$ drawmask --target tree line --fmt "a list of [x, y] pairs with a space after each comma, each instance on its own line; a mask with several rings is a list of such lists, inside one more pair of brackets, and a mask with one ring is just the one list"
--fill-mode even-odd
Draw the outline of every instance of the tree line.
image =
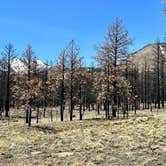
[[122, 20], [116, 19], [108, 29], [106, 36], [104, 38], [104, 42], [96, 46], [96, 55], [93, 59], [97, 62], [97, 66], [85, 67], [83, 63], [83, 57], [79, 56], [80, 49], [76, 42], [73, 40], [62, 50], [55, 64], [51, 65], [47, 64], [43, 67], [39, 68], [35, 54], [31, 45], [28, 45], [25, 49], [20, 59], [24, 66], [15, 73], [11, 68], [13, 61], [16, 57], [16, 50], [12, 44], [7, 44], [4, 49], [1, 55], [0, 66], [0, 112], [5, 112], [5, 117], [9, 117], [10, 108], [15, 107], [19, 108], [23, 107], [25, 111], [25, 121], [30, 127], [32, 116], [32, 112], [36, 110], [37, 124], [39, 119], [39, 108], [43, 108], [44, 117], [48, 107], [59, 107], [60, 120], [63, 121], [65, 111], [68, 112], [70, 121], [72, 122], [75, 110], [79, 112], [79, 119], [82, 120], [84, 113], [88, 110], [95, 110], [99, 115], [101, 111], [105, 111], [105, 119], [116, 118], [121, 112], [123, 116], [128, 118], [129, 112], [131, 110], [135, 111], [140, 108], [152, 110], [152, 106], [159, 109], [164, 107], [164, 103], [166, 98], [165, 79], [165, 55], [163, 50], [166, 46], [158, 41], [153, 48], [153, 56], [153, 64], [149, 64], [145, 57], [143, 67], [140, 69], [138, 65], [132, 62], [130, 59], [129, 47], [133, 42], [132, 38], [130, 38], [128, 32], [123, 25]]

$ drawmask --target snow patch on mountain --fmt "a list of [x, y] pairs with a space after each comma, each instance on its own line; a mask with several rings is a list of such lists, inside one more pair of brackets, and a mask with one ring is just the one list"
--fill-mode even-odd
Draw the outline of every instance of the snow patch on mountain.
[[19, 59], [18, 58], [14, 58], [11, 63], [11, 68], [14, 72], [18, 73], [19, 72], [25, 72], [27, 69], [26, 65]]
[[160, 46], [161, 53], [165, 55], [166, 53], [166, 48], [162, 46]]
[[[24, 62], [20, 59], [18, 58], [14, 58], [11, 63], [11, 68], [13, 72], [20, 73], [25, 73], [27, 71], [27, 67]], [[37, 69], [41, 70], [47, 67], [47, 65], [42, 62], [42, 61], [37, 59], [36, 61], [37, 63]]]
[[40, 60], [36, 60], [37, 62], [37, 68], [41, 69], [42, 68], [46, 68], [46, 64], [45, 64]]

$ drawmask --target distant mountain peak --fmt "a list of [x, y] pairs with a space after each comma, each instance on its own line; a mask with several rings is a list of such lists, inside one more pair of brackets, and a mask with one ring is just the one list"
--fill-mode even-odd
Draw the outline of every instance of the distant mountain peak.
[[[27, 67], [23, 61], [22, 60], [18, 58], [14, 58], [11, 63], [11, 68], [13, 72], [18, 73], [25, 73], [27, 71]], [[40, 60], [38, 59], [36, 60], [37, 64], [37, 69], [42, 70], [48, 66]]]
[[[139, 71], [140, 71], [144, 68], [145, 62], [146, 60], [146, 62], [149, 67], [149, 69], [152, 69], [154, 67], [155, 49], [157, 45], [157, 43], [152, 43], [154, 44], [149, 44], [145, 46], [137, 51], [131, 54], [131, 56], [129, 58], [130, 61], [138, 67]], [[166, 43], [160, 43], [160, 50], [162, 54], [166, 56]]]

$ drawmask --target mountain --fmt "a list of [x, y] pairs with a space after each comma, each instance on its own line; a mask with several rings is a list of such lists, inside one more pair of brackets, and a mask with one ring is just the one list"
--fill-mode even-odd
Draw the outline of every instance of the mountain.
[[[18, 73], [18, 72], [23, 73], [27, 71], [27, 67], [22, 60], [18, 58], [14, 58], [11, 63], [11, 67], [12, 71]], [[36, 60], [37, 64], [37, 69], [41, 70], [47, 67], [47, 65], [40, 60], [38, 59]]]
[[[153, 43], [155, 44], [149, 44], [139, 50], [135, 52], [130, 55], [129, 60], [130, 61], [136, 65], [138, 68], [140, 72], [143, 69], [145, 64], [145, 59], [146, 61], [146, 62], [150, 69], [152, 69], [154, 65], [155, 55], [156, 57], [155, 53], [157, 48], [157, 43]], [[166, 57], [166, 43], [161, 43], [160, 45], [160, 49], [161, 53], [165, 55]]]
[[27, 69], [27, 68], [23, 62], [19, 59], [18, 58], [14, 58], [11, 63], [11, 67], [12, 71], [17, 72], [15, 73], [21, 72], [21, 73], [26, 71]]

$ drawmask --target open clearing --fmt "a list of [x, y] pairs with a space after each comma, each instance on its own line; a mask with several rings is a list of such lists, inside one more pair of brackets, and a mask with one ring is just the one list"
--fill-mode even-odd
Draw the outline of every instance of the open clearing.
[[27, 166], [34, 165], [45, 166], [43, 165], [52, 166], [56, 165], [65, 166], [69, 165], [80, 166], [88, 165], [91, 166], [95, 165], [110, 166], [110, 165], [117, 166], [132, 166], [136, 165], [141, 166], [154, 166], [159, 165], [166, 166], [166, 112], [152, 113], [141, 113], [139, 112], [137, 116], [133, 116], [128, 119], [122, 120], [113, 120], [107, 121], [98, 119], [90, 120], [88, 119], [81, 122], [76, 120], [72, 122], [63, 122], [41, 123], [37, 125], [33, 123], [31, 128], [25, 126], [23, 119], [18, 120], [12, 119], [9, 126], [6, 121], [0, 121], [0, 166]]

